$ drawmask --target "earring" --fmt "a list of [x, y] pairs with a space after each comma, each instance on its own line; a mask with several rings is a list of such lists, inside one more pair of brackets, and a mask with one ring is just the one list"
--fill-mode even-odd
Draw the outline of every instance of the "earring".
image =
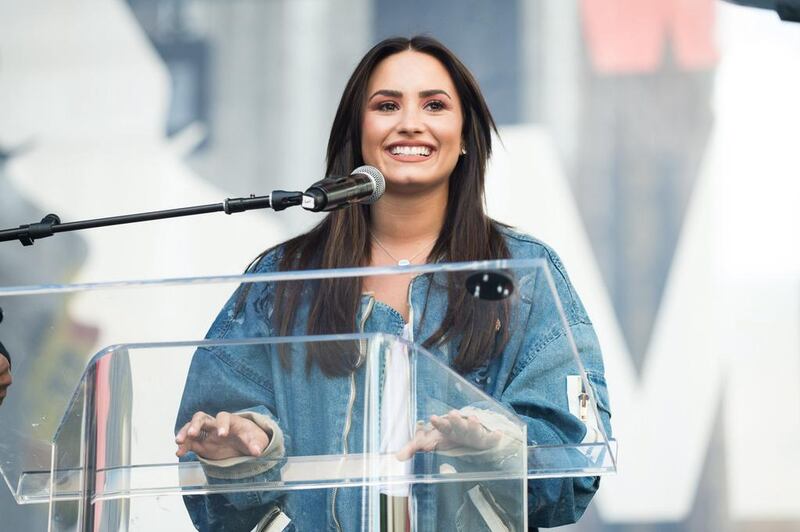
[[466, 155], [467, 153], [465, 146], [462, 145], [460, 152], [461, 155]]

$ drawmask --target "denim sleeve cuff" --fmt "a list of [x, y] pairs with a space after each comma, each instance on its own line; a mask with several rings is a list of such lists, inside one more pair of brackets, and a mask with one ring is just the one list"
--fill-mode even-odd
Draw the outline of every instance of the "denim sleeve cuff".
[[198, 457], [207, 476], [218, 479], [237, 480], [253, 477], [266, 472], [275, 467], [285, 455], [284, 435], [277, 423], [271, 418], [266, 415], [250, 411], [236, 412], [241, 417], [251, 420], [270, 436], [270, 441], [259, 457], [245, 456], [216, 460], [211, 460]]

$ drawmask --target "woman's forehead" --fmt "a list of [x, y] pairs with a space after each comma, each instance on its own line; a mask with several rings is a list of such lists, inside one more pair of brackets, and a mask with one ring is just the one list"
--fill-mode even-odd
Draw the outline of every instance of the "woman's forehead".
[[417, 92], [441, 89], [447, 91], [449, 95], [454, 95], [455, 87], [449, 72], [439, 60], [428, 54], [411, 50], [407, 50], [386, 57], [377, 65], [370, 76], [368, 83], [368, 96], [379, 90], [385, 90], [396, 91], [404, 93], [408, 91]]

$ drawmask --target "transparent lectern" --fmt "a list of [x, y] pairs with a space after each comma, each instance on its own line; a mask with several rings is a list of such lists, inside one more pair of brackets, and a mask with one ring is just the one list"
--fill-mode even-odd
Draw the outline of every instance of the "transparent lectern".
[[[14, 382], [0, 408], [0, 470], [17, 503], [48, 505], [48, 530], [283, 530], [527, 530], [538, 512], [559, 513], [559, 494], [591, 492], [595, 477], [616, 471], [616, 443], [608, 438], [608, 407], [600, 357], [591, 328], [570, 318], [572, 295], [541, 260], [500, 261], [399, 267], [249, 274], [237, 276], [68, 285], [0, 288], [0, 307], [4, 308], [3, 341], [12, 351]], [[235, 413], [248, 426], [270, 436], [262, 453], [211, 454], [223, 438], [204, 429], [192, 440], [202, 445], [177, 458], [176, 433], [195, 416], [216, 416], [221, 412]], [[357, 318], [351, 326], [323, 330], [342, 311], [322, 296], [337, 286], [366, 287], [390, 276], [408, 284], [408, 326], [400, 313], [366, 293], [348, 292]], [[462, 352], [482, 339], [496, 355], [459, 373]], [[309, 316], [316, 316], [316, 333], [308, 334]], [[461, 322], [460, 334], [450, 334], [448, 327]]]

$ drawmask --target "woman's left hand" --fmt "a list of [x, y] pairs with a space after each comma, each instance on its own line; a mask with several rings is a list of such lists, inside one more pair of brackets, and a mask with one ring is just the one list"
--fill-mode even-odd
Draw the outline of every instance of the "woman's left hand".
[[498, 445], [502, 438], [502, 433], [488, 430], [475, 415], [464, 416], [461, 412], [454, 410], [443, 416], [431, 416], [429, 425], [420, 423], [414, 436], [397, 454], [398, 460], [409, 460], [416, 452], [440, 450], [444, 451], [456, 448], [465, 448], [480, 451], [490, 449]]

